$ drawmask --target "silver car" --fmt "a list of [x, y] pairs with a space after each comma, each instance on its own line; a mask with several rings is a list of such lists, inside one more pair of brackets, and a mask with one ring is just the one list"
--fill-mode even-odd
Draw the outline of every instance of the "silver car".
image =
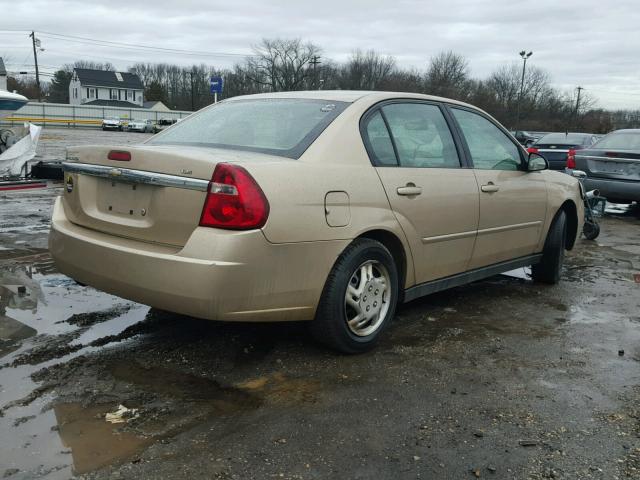
[[589, 148], [575, 152], [575, 158], [572, 164], [568, 159], [568, 166], [583, 171], [587, 174], [584, 183], [586, 190], [596, 189], [612, 203], [629, 203], [633, 201], [640, 202], [640, 128], [613, 131], [601, 139]]
[[149, 120], [133, 120], [128, 123], [127, 129], [130, 131], [135, 131], [145, 133], [154, 133], [155, 128], [154, 124], [152, 120], [148, 119]]

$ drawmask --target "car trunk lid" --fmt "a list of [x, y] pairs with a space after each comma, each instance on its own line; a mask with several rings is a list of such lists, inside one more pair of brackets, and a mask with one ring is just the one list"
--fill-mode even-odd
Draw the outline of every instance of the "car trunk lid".
[[[183, 246], [199, 223], [209, 183], [216, 165], [220, 162], [235, 163], [245, 163], [269, 155], [221, 149], [177, 146], [141, 146], [115, 147], [107, 146], [75, 147], [68, 149], [65, 165], [65, 188], [63, 202], [67, 216], [73, 223], [102, 232], [133, 239], [167, 245]], [[112, 160], [108, 158], [111, 151], [130, 153], [130, 160]], [[110, 155], [114, 158], [127, 158], [127, 155]]]
[[635, 151], [613, 150], [603, 150], [591, 149], [577, 152], [576, 157], [576, 168], [585, 171], [589, 177], [606, 178], [611, 179], [633, 181], [640, 181], [640, 153]]

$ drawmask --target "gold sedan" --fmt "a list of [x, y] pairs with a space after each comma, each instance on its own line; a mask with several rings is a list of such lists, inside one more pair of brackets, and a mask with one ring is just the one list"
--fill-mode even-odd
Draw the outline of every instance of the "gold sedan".
[[583, 202], [578, 182], [570, 176], [547, 170], [544, 158], [526, 152], [501, 125], [481, 110], [460, 102], [417, 94], [345, 91], [315, 91], [254, 95], [233, 98], [203, 109], [138, 146], [118, 148], [99, 146], [69, 148], [65, 164], [65, 193], [55, 202], [49, 248], [61, 272], [87, 285], [158, 308], [205, 319], [236, 321], [276, 321], [309, 320], [312, 333], [322, 342], [342, 352], [356, 353], [372, 348], [392, 319], [398, 303], [529, 264], [535, 281], [558, 282], [565, 250], [573, 248], [583, 216]]

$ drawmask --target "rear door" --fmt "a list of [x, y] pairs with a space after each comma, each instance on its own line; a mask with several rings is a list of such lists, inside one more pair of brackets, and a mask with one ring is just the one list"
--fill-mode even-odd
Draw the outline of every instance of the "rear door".
[[524, 151], [507, 134], [487, 117], [468, 109], [452, 107], [451, 111], [461, 132], [469, 157], [473, 163], [473, 170], [480, 188], [480, 213], [477, 238], [469, 268], [478, 268], [534, 253], [540, 239], [546, 214], [547, 195], [544, 177], [540, 172], [525, 172]]
[[472, 169], [464, 168], [452, 134], [442, 109], [438, 104], [410, 101], [388, 103], [368, 114], [363, 123], [363, 134], [367, 148], [381, 180], [394, 213], [405, 233], [412, 250], [417, 284], [465, 271], [470, 260], [478, 222], [478, 188]]

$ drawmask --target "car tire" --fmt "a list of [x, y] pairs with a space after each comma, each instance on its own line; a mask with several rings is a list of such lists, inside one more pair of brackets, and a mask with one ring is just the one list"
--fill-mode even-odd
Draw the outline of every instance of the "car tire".
[[321, 343], [337, 351], [349, 354], [362, 353], [374, 347], [383, 331], [388, 327], [395, 313], [398, 299], [398, 271], [392, 256], [384, 245], [374, 240], [362, 238], [355, 240], [344, 250], [335, 263], [326, 281], [314, 320], [310, 324], [311, 334]]
[[600, 227], [598, 223], [592, 222], [585, 222], [583, 226], [583, 234], [587, 240], [595, 240], [599, 236], [600, 232]]
[[555, 284], [559, 283], [564, 258], [566, 242], [566, 215], [564, 211], [560, 210], [554, 219], [548, 233], [543, 250], [543, 255], [540, 263], [532, 266], [532, 277], [534, 281], [542, 283]]

